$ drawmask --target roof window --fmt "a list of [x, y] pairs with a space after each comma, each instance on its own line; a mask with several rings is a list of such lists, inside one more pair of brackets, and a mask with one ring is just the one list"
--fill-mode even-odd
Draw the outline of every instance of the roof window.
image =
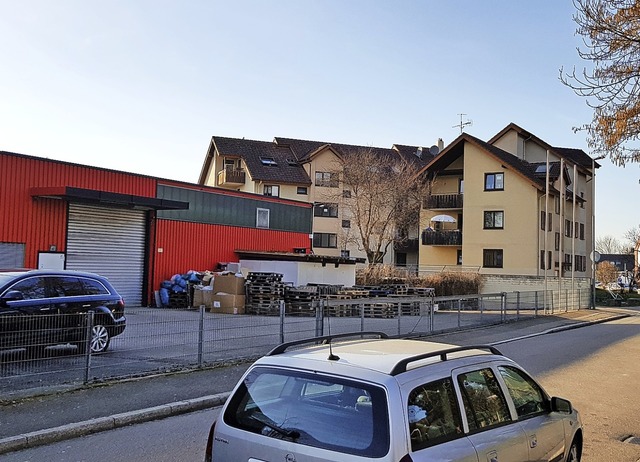
[[272, 157], [260, 157], [260, 160], [263, 165], [270, 166], [276, 166], [278, 165], [274, 158]]

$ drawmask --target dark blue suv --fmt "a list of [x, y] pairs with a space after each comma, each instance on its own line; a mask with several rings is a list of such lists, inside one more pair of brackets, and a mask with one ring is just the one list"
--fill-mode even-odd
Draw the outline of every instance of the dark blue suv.
[[[124, 301], [106, 278], [92, 273], [69, 271], [17, 270], [15, 271], [0, 271], [0, 349], [17, 349], [26, 348], [27, 352], [34, 355], [42, 352], [47, 346], [72, 343], [77, 346], [80, 352], [100, 353], [106, 351], [112, 337], [121, 334], [125, 328]], [[90, 330], [91, 337], [86, 336]]]

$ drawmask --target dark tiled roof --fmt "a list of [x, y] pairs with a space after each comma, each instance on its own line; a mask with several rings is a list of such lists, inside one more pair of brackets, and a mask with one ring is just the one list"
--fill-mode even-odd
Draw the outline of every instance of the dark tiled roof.
[[278, 137], [273, 139], [277, 145], [290, 147], [291, 150], [299, 161], [305, 161], [308, 157], [308, 156], [319, 148], [329, 143], [317, 141], [302, 140]]
[[[428, 164], [437, 154], [432, 154], [428, 147], [409, 146], [405, 145], [395, 144], [393, 146], [395, 149], [402, 157], [411, 162], [414, 162], [421, 166]], [[420, 149], [420, 152], [417, 151]]]
[[[310, 185], [311, 181], [303, 167], [297, 161], [294, 154], [288, 146], [280, 146], [272, 142], [259, 141], [213, 136], [213, 142], [219, 155], [227, 157], [239, 157], [243, 159], [251, 176], [254, 181], [262, 181], [280, 183]], [[261, 159], [273, 159], [276, 165], [265, 165]]]
[[[571, 148], [553, 147], [540, 138], [525, 130], [516, 124], [511, 122], [488, 141], [490, 144], [494, 144], [498, 139], [511, 130], [515, 131], [521, 135], [532, 139], [545, 148], [555, 152], [560, 157], [562, 157], [582, 167], [590, 170], [592, 166], [592, 158], [581, 149]], [[595, 162], [595, 167], [599, 168], [601, 165]]]
[[[582, 150], [580, 149], [572, 148], [552, 147], [552, 150], [556, 152], [560, 156], [573, 162], [577, 165], [590, 169], [591, 169], [593, 159]], [[601, 167], [599, 163], [595, 162], [595, 168]]]
[[633, 270], [635, 263], [633, 254], [601, 254], [599, 262], [603, 262], [605, 261], [610, 262], [617, 267], [618, 271]]
[[301, 162], [307, 161], [311, 155], [317, 151], [321, 147], [326, 146], [330, 147], [339, 154], [344, 154], [355, 153], [363, 151], [371, 151], [376, 154], [382, 156], [397, 155], [398, 151], [388, 148], [382, 148], [369, 146], [353, 145], [329, 142], [302, 140], [288, 138], [276, 137], [274, 140], [279, 146], [288, 147], [293, 151]]
[[[536, 177], [544, 179], [546, 178], [546, 162], [538, 162], [530, 164], [533, 170]], [[559, 178], [560, 168], [560, 162], [549, 162], [549, 177], [552, 182]]]

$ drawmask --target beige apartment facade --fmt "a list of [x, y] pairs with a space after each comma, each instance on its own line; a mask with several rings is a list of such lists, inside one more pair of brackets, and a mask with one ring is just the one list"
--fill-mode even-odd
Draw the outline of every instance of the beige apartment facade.
[[[349, 211], [350, 191], [344, 186], [340, 173], [340, 154], [347, 151], [370, 150], [384, 154], [410, 156], [420, 155], [420, 161], [426, 164], [433, 156], [432, 151], [425, 150], [424, 161], [422, 157], [422, 148], [398, 145], [390, 149], [302, 140], [277, 137], [270, 142], [213, 136], [199, 178], [199, 184], [227, 189], [302, 201], [314, 204], [314, 213], [309, 250], [317, 254], [362, 259], [366, 259], [366, 253], [359, 243], [358, 234]], [[382, 263], [418, 267], [418, 243], [417, 230], [410, 230], [410, 244], [401, 248], [390, 247]]]
[[473, 271], [481, 274], [589, 278], [592, 268], [589, 256], [593, 248], [592, 224], [593, 220], [593, 168], [598, 166], [581, 150], [553, 147], [514, 124], [511, 124], [487, 143], [464, 133], [426, 166], [424, 172], [434, 177], [433, 196], [427, 199], [421, 215], [420, 271], [425, 272], [444, 269]]

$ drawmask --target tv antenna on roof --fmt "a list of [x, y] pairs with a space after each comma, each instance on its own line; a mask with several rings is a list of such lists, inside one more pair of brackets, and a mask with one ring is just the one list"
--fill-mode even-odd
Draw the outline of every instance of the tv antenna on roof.
[[468, 114], [461, 113], [457, 115], [461, 116], [460, 117], [460, 123], [457, 125], [452, 126], [452, 128], [459, 128], [461, 135], [463, 132], [465, 127], [467, 126], [471, 126], [473, 125], [473, 121], [469, 119], [468, 118], [465, 122], [464, 117]]

